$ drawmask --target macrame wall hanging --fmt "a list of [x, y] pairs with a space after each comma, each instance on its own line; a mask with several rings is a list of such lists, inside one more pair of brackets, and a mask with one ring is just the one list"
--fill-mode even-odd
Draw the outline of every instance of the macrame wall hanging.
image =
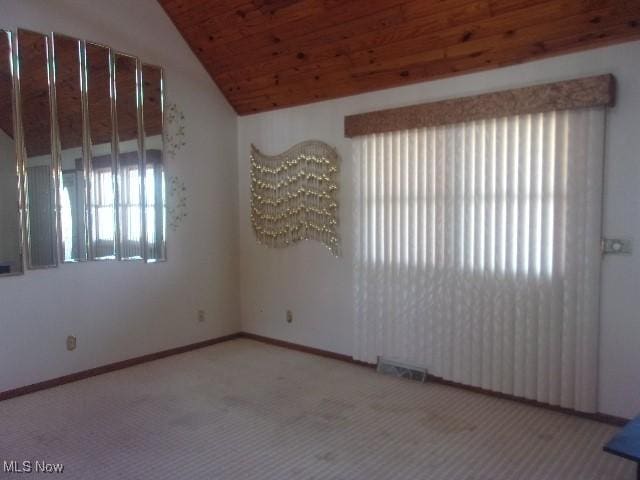
[[337, 183], [339, 157], [335, 149], [323, 142], [317, 141], [307, 141], [298, 144], [281, 154], [274, 156], [268, 156], [261, 153], [255, 146], [251, 145], [251, 219], [253, 228], [259, 242], [272, 247], [284, 247], [302, 240], [313, 239], [321, 242], [337, 257], [340, 253], [340, 245], [337, 229], [338, 218]]

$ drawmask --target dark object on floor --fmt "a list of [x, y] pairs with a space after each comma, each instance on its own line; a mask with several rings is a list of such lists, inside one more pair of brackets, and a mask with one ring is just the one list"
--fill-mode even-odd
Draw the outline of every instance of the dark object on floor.
[[640, 480], [640, 415], [633, 419], [606, 444], [603, 449], [604, 451], [633, 461], [638, 464], [637, 471], [637, 479]]

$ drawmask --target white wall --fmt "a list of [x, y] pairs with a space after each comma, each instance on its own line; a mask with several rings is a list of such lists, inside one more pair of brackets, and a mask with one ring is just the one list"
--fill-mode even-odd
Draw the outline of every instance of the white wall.
[[[379, 109], [602, 73], [614, 73], [618, 81], [618, 104], [609, 114], [605, 180], [604, 231], [607, 236], [631, 238], [635, 241], [636, 251], [632, 257], [608, 257], [604, 259], [603, 273], [600, 356], [600, 412], [629, 417], [640, 411], [640, 176], [640, 41], [481, 73], [463, 76], [240, 118], [238, 135], [240, 260], [243, 330], [350, 355], [352, 351], [353, 329], [352, 252], [352, 171], [349, 140], [343, 137], [343, 119], [345, 115]], [[276, 250], [258, 245], [251, 230], [249, 216], [249, 146], [252, 142], [265, 153], [278, 153], [295, 143], [308, 139], [319, 139], [336, 146], [343, 158], [340, 211], [344, 256], [335, 260], [320, 244], [308, 242], [283, 250]], [[285, 322], [286, 308], [293, 309], [294, 319], [292, 325]]]
[[[155, 0], [0, 0], [0, 28], [14, 29], [20, 27], [45, 32], [55, 31], [105, 44], [140, 57], [143, 61], [165, 66], [168, 98], [182, 108], [186, 117], [186, 146], [174, 160], [168, 159], [168, 174], [182, 176], [188, 189], [189, 212], [185, 222], [177, 232], [168, 231], [168, 262], [156, 264], [117, 262], [64, 265], [52, 270], [27, 271], [24, 276], [0, 279], [0, 391], [133, 357], [232, 333], [239, 330], [238, 316], [236, 233], [237, 217], [236, 116], [164, 12]], [[65, 341], [68, 334], [78, 336], [78, 349], [72, 352], [66, 352]], [[206, 310], [207, 321], [197, 323], [197, 309]]]

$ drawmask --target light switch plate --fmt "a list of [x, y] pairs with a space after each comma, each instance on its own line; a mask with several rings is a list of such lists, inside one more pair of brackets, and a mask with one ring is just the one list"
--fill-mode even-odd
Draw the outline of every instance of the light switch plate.
[[615, 254], [630, 255], [632, 252], [632, 241], [629, 239], [613, 239], [605, 238], [602, 242], [602, 250], [604, 254]]

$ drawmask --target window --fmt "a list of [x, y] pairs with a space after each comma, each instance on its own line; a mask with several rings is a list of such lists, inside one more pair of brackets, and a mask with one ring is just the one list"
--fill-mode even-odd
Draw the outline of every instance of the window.
[[450, 380], [567, 407], [593, 411], [596, 399], [599, 255], [604, 121], [604, 108], [587, 108], [515, 116], [354, 137], [356, 189], [356, 276], [356, 359], [373, 362], [381, 355], [426, 367], [434, 374]]

